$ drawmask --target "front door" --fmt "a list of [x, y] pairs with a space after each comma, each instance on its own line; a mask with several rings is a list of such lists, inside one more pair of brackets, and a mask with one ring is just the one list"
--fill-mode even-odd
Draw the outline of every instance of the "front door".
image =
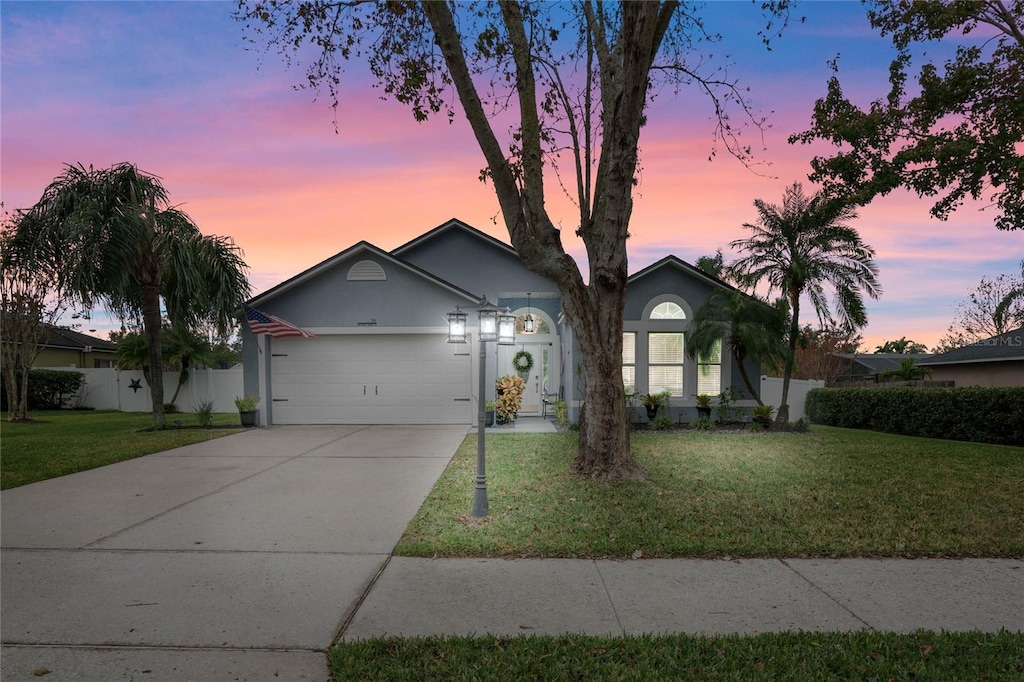
[[516, 354], [522, 350], [529, 352], [533, 359], [533, 366], [528, 374], [520, 374], [524, 379], [525, 384], [520, 411], [522, 416], [540, 416], [543, 412], [543, 399], [546, 394], [558, 394], [557, 354], [551, 341], [538, 341], [518, 342], [512, 346], [499, 346], [498, 363], [498, 375], [517, 373], [512, 367], [512, 361]]

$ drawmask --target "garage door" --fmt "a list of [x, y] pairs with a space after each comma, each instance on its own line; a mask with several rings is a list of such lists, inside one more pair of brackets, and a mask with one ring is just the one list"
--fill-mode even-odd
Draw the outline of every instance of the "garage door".
[[272, 343], [270, 378], [274, 424], [467, 424], [471, 422], [472, 404], [470, 400], [471, 366], [468, 347], [447, 344], [444, 335], [393, 335], [323, 336], [313, 339], [292, 338], [274, 339]]

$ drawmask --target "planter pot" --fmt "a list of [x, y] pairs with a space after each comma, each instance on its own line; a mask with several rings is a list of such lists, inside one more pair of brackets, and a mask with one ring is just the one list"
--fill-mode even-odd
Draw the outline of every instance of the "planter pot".
[[645, 406], [647, 417], [649, 421], [653, 421], [657, 416], [658, 408], [654, 407]]
[[258, 411], [239, 411], [241, 426], [246, 427], [253, 427], [257, 426]]
[[712, 411], [712, 407], [699, 407], [699, 405], [696, 409], [698, 417], [706, 417], [710, 419]]
[[495, 419], [495, 414], [494, 410], [486, 410], [485, 413], [485, 426], [490, 427], [494, 425]]
[[770, 427], [772, 423], [772, 418], [768, 417], [753, 417], [754, 422], [762, 425], [766, 429]]

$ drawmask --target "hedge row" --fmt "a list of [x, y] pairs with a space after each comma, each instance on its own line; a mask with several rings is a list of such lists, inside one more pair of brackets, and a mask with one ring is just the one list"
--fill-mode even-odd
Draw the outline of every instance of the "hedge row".
[[818, 424], [875, 430], [907, 435], [999, 444], [1024, 445], [1024, 387], [973, 387], [951, 388], [899, 387], [867, 388], [831, 388], [813, 389], [808, 393], [805, 404], [805, 413], [810, 420]]
[[[43, 369], [31, 369], [29, 373], [28, 394], [28, 410], [50, 410], [66, 408], [85, 383], [85, 375], [80, 372]], [[0, 399], [2, 403], [0, 409], [8, 410], [6, 389], [0, 377]]]

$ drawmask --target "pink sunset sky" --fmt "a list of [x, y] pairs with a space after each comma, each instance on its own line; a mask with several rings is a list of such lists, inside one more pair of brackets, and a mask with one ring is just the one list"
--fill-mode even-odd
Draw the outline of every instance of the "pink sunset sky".
[[[4, 2], [0, 6], [2, 36], [0, 110], [0, 196], [7, 210], [30, 207], [66, 163], [105, 167], [125, 160], [161, 177], [171, 196], [206, 233], [231, 236], [244, 251], [256, 294], [364, 239], [387, 251], [454, 217], [508, 242], [492, 188], [477, 180], [483, 159], [462, 118], [417, 124], [403, 105], [381, 99], [355, 66], [335, 118], [326, 98], [290, 87], [304, 80], [302, 68], [287, 69], [278, 54], [246, 50], [242, 27], [230, 17], [234, 2]], [[872, 33], [859, 2], [802, 3], [795, 10], [808, 21], [790, 27], [767, 53], [756, 36], [761, 16], [749, 2], [714, 2], [707, 5], [708, 28], [723, 33], [730, 71], [741, 78], [758, 110], [772, 112], [765, 140], [749, 133], [762, 166], [756, 174], [720, 150], [712, 162], [710, 102], [695, 91], [662, 94], [651, 108], [641, 139], [642, 168], [629, 239], [630, 271], [638, 270], [670, 253], [690, 262], [721, 247], [729, 258], [728, 242], [747, 235], [742, 223], [756, 221], [754, 198], [779, 203], [785, 186], [806, 179], [815, 148], [788, 145], [787, 135], [808, 128], [814, 100], [823, 95], [830, 72], [826, 62], [839, 54], [843, 86], [866, 102], [886, 95], [891, 44]], [[932, 345], [946, 332], [956, 303], [966, 297], [983, 276], [1019, 273], [1024, 251], [1024, 231], [999, 232], [992, 213], [970, 205], [943, 224], [928, 215], [929, 201], [900, 191], [863, 208], [855, 225], [876, 252], [884, 295], [869, 303], [865, 347], [903, 336]], [[577, 222], [575, 213], [552, 185], [548, 209], [570, 236]], [[100, 335], [121, 325], [97, 310], [89, 327]], [[586, 264], [579, 241], [566, 238], [580, 262]]]

